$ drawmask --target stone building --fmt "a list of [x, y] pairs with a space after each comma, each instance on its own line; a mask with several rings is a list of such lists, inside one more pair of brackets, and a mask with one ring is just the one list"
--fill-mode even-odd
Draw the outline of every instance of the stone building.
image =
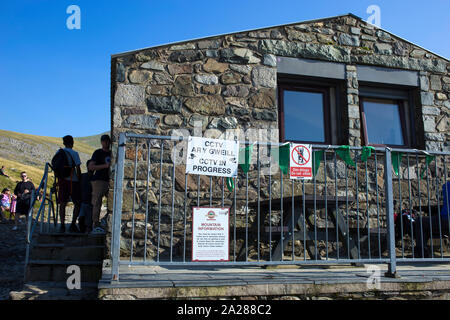
[[[352, 15], [352, 14], [180, 42], [112, 55], [111, 63], [111, 130], [114, 150], [116, 150], [119, 132], [129, 132], [169, 136], [173, 134], [200, 135], [208, 131], [211, 136], [217, 137], [226, 130], [240, 130], [249, 140], [298, 141], [317, 144], [358, 146], [373, 145], [385, 145], [434, 151], [449, 151], [450, 69], [449, 60]], [[176, 206], [182, 207], [184, 190], [184, 171], [175, 171], [177, 183]], [[132, 148], [128, 149], [126, 157], [131, 163], [136, 156], [138, 161], [147, 160], [144, 147], [138, 152]], [[122, 233], [130, 235], [131, 219], [124, 208]], [[149, 197], [154, 206], [158, 204], [158, 189], [150, 195], [137, 194], [141, 204]], [[141, 182], [137, 187], [145, 193], [146, 172], [139, 167], [136, 171]], [[152, 187], [158, 186], [159, 172], [157, 168], [151, 171]], [[209, 180], [202, 177], [202, 196], [208, 197]], [[135, 168], [130, 164], [124, 168], [126, 179], [131, 179]], [[168, 163], [161, 173], [171, 182], [171, 167]], [[196, 180], [188, 181], [192, 190], [196, 191]], [[133, 196], [123, 198], [130, 208]], [[262, 137], [258, 129], [268, 130], [268, 135]], [[199, 194], [188, 194], [193, 202]], [[256, 197], [256, 191], [251, 190], [251, 196]], [[128, 187], [133, 188], [132, 181], [128, 181]]]

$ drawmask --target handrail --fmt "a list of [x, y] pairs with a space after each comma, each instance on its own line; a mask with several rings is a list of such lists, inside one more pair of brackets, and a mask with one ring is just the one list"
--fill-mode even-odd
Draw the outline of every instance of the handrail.
[[[54, 209], [52, 197], [54, 192], [54, 188], [52, 186], [47, 197], [48, 190], [47, 189], [49, 185], [48, 182], [50, 172], [54, 171], [50, 163], [46, 163], [43, 176], [39, 185], [37, 189], [32, 191], [30, 201], [30, 205], [27, 217], [26, 253], [25, 260], [25, 270], [24, 277], [26, 277], [26, 271], [29, 260], [30, 247], [32, 242], [32, 238], [35, 230], [39, 222], [40, 217], [41, 219], [40, 228], [40, 232], [43, 232], [43, 229], [45, 217], [45, 207], [48, 202], [49, 208], [49, 212], [47, 220], [48, 232], [50, 231], [50, 213], [52, 210], [54, 214]], [[33, 220], [33, 210], [35, 204], [39, 197], [41, 203], [37, 212], [36, 218]], [[57, 219], [57, 215], [53, 214], [53, 218], [56, 227]], [[42, 197], [39, 196], [42, 190], [43, 192]], [[56, 184], [56, 178], [55, 176], [54, 184]]]

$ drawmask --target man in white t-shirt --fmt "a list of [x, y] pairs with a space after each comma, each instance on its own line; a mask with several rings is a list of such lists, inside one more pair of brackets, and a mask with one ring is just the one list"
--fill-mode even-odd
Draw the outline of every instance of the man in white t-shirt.
[[80, 165], [82, 164], [78, 153], [72, 149], [74, 144], [73, 136], [68, 135], [63, 137], [64, 151], [68, 158], [69, 166], [73, 168], [70, 175], [67, 177], [62, 179], [58, 179], [59, 194], [58, 195], [58, 202], [60, 206], [61, 232], [65, 232], [65, 211], [67, 203], [71, 200], [74, 204], [73, 216], [72, 217], [72, 222], [70, 226], [69, 232], [80, 232], [76, 224], [77, 219], [80, 211], [81, 203], [81, 192], [80, 188], [81, 172]]

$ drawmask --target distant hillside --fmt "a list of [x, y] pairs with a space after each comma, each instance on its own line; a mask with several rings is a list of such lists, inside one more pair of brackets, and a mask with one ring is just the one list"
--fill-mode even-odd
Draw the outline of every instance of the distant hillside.
[[100, 139], [102, 135], [107, 134], [109, 135], [111, 133], [107, 132], [104, 132], [97, 135], [87, 136], [85, 137], [81, 137], [73, 138], [77, 141], [82, 142], [94, 148], [95, 149], [97, 149], [101, 147]]
[[[32, 172], [37, 176], [43, 172], [46, 162], [50, 162], [52, 157], [59, 148], [63, 147], [62, 138], [40, 136], [18, 133], [10, 131], [0, 130], [0, 165], [5, 165], [7, 174], [12, 166], [19, 168], [23, 167], [32, 170], [30, 167], [34, 168], [37, 172]], [[85, 164], [95, 150], [100, 147], [100, 138], [101, 134], [92, 136], [75, 138], [74, 150], [79, 153], [82, 164], [83, 171], [86, 171]]]

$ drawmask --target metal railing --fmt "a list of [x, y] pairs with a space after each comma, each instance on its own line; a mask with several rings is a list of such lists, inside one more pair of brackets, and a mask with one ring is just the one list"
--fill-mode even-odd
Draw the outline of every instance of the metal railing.
[[[368, 150], [363, 147], [349, 147], [347, 161], [342, 155], [340, 146], [313, 145], [313, 163], [318, 163], [318, 168], [312, 180], [289, 180], [289, 176], [282, 173], [272, 155], [281, 144], [266, 142], [240, 142], [241, 146], [254, 144], [254, 152], [249, 172], [238, 171], [238, 177], [232, 179], [234, 189], [226, 187], [225, 178], [186, 174], [181, 152], [188, 138], [120, 133], [115, 170], [111, 251], [112, 281], [119, 280], [119, 265], [247, 265], [338, 264], [387, 263], [389, 268], [387, 275], [395, 275], [397, 262], [415, 261], [450, 262], [450, 257], [445, 250], [447, 233], [440, 226], [448, 226], [439, 218], [440, 256], [417, 255], [417, 234], [421, 234], [422, 249], [430, 239], [432, 247], [437, 232], [433, 227], [435, 213], [432, 207], [443, 208], [442, 187], [448, 180], [447, 165], [449, 152], [427, 152], [409, 149], [373, 148], [371, 156], [363, 160], [362, 152]], [[192, 261], [192, 208], [202, 206], [230, 208], [230, 262], [204, 262]], [[409, 220], [411, 229], [404, 226], [409, 212], [414, 212], [416, 221]]]
[[[49, 184], [49, 174], [53, 171], [50, 164], [46, 162], [43, 176], [37, 189], [32, 191], [30, 200], [30, 204], [27, 219], [26, 249], [25, 264], [25, 276], [26, 274], [26, 270], [29, 260], [30, 250], [33, 240], [33, 235], [37, 227], [39, 227], [39, 233], [49, 233], [56, 230], [58, 222], [58, 205], [55, 212], [55, 206], [53, 200], [53, 195], [56, 195], [56, 177], [51, 187]], [[40, 202], [36, 214], [34, 214], [36, 202]], [[46, 207], [48, 207], [47, 216], [46, 214]], [[53, 218], [53, 227], [51, 222]]]

